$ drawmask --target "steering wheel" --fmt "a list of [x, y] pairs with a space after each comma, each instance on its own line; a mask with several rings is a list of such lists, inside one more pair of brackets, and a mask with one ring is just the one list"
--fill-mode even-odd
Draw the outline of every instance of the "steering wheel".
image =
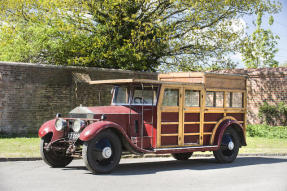
[[148, 103], [141, 97], [134, 97], [134, 103], [138, 104], [139, 103], [145, 103], [143, 104]]

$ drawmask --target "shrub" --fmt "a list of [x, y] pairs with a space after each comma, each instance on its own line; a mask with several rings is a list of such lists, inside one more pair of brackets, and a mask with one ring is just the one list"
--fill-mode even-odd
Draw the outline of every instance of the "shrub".
[[266, 102], [264, 102], [263, 105], [260, 106], [259, 111], [259, 118], [261, 118], [266, 124], [274, 126], [275, 125], [282, 125], [286, 126], [287, 124], [287, 106], [285, 103], [281, 102], [280, 103], [275, 105], [271, 105]]
[[279, 119], [282, 125], [283, 124], [285, 127], [287, 124], [287, 104], [285, 104], [282, 102], [281, 101], [278, 105], [278, 110], [281, 116]]

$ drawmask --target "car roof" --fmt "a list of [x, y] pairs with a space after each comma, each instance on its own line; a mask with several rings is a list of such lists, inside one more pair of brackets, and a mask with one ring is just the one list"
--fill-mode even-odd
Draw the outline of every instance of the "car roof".
[[176, 85], [196, 85], [200, 86], [204, 85], [201, 83], [194, 83], [182, 82], [164, 81], [157, 80], [145, 79], [114, 79], [112, 80], [101, 80], [89, 81], [89, 84], [93, 85], [108, 84], [114, 85], [127, 84], [154, 84], [158, 85], [159, 84]]

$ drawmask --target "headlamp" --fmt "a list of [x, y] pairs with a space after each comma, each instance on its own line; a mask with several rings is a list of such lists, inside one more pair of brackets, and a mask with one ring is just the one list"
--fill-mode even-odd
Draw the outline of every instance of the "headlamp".
[[67, 121], [61, 118], [57, 118], [59, 119], [56, 119], [55, 123], [55, 127], [57, 131], [62, 131], [66, 126], [67, 128]]
[[78, 133], [85, 124], [85, 121], [78, 119], [76, 119], [73, 123], [72, 128], [74, 132]]

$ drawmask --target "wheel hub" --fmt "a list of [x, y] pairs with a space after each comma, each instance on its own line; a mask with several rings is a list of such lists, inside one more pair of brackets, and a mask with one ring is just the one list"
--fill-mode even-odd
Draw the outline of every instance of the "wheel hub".
[[228, 148], [229, 150], [233, 150], [234, 148], [234, 144], [231, 140], [228, 144]]
[[103, 158], [107, 159], [111, 157], [112, 153], [112, 151], [111, 147], [106, 147], [102, 150], [102, 154]]

